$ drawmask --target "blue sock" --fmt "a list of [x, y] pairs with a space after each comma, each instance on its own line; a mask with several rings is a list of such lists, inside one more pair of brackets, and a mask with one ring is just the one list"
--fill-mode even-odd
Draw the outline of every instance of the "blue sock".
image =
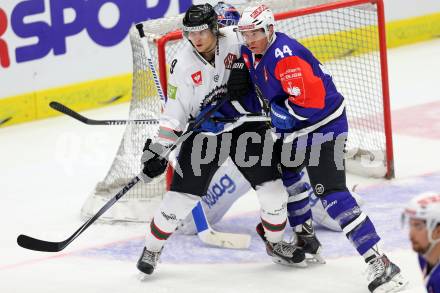
[[303, 224], [312, 217], [310, 202], [310, 194], [309, 194], [312, 190], [310, 184], [301, 180], [304, 174], [303, 172], [297, 173], [290, 172], [285, 170], [282, 177], [284, 185], [289, 195], [287, 207], [288, 216], [289, 222], [291, 227], [294, 228]]
[[366, 214], [362, 211], [348, 190], [344, 191], [334, 192], [324, 196], [321, 200], [325, 209], [330, 216], [339, 223], [342, 229], [357, 251], [362, 255], [379, 242], [380, 238], [376, 232], [373, 224]]

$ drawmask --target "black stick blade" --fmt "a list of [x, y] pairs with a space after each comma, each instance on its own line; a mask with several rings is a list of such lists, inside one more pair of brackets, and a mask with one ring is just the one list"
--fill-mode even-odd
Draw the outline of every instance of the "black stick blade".
[[45, 241], [37, 239], [24, 235], [19, 235], [17, 238], [17, 244], [22, 247], [26, 249], [37, 251], [52, 252], [58, 252], [64, 249], [65, 248], [64, 241], [62, 242], [53, 242]]
[[88, 124], [88, 119], [85, 117], [74, 111], [66, 106], [55, 101], [53, 101], [49, 103], [49, 105], [50, 107], [55, 110], [65, 114], [84, 123]]

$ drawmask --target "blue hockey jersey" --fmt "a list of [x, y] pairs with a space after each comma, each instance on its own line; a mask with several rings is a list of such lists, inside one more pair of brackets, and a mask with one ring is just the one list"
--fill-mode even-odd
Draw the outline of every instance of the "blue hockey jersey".
[[256, 60], [255, 56], [246, 46], [242, 46], [241, 53], [250, 72], [251, 78], [257, 89], [261, 92], [263, 97], [269, 104], [275, 103], [284, 109], [294, 120], [294, 125], [289, 129], [282, 129], [276, 128], [277, 132], [286, 133], [293, 133], [297, 137], [318, 130], [323, 133], [333, 132], [335, 136], [348, 130], [343, 96], [337, 91], [331, 76], [311, 52], [297, 41], [278, 31], [274, 40], [260, 60]]
[[440, 263], [437, 263], [433, 268], [429, 268], [427, 263], [423, 256], [419, 255], [418, 257], [419, 259], [419, 263], [424, 276], [426, 288], [428, 293], [440, 293]]

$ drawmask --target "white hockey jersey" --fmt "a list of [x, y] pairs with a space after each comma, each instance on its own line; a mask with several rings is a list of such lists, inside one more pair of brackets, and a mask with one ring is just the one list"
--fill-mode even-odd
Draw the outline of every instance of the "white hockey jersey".
[[[221, 37], [219, 35], [215, 56], [215, 66], [212, 65], [203, 58], [189, 42], [184, 40], [186, 43], [171, 63], [168, 87], [168, 99], [163, 112], [160, 118], [159, 141], [166, 143], [172, 142], [176, 139], [175, 131], [184, 131], [188, 120], [197, 117], [201, 109], [215, 99], [226, 94], [226, 84], [230, 74], [230, 70], [235, 59], [239, 57], [240, 53], [240, 47], [242, 43], [241, 35], [235, 31], [235, 26], [220, 28]], [[235, 117], [249, 113], [249, 109], [245, 109], [240, 103], [234, 101], [225, 105], [226, 116], [231, 116]], [[227, 125], [224, 130], [229, 130], [241, 124], [239, 121]]]

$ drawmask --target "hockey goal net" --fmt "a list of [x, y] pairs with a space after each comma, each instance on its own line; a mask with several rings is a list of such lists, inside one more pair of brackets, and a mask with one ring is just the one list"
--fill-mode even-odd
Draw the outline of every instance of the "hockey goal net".
[[[348, 0], [335, 2], [311, 0], [278, 0], [276, 1], [252, 1], [252, 4], [264, 2], [276, 13], [276, 30], [283, 32], [297, 39], [310, 49], [332, 74], [337, 87], [346, 99], [350, 131], [347, 146], [347, 170], [368, 176], [392, 178], [394, 174], [387, 73], [383, 0], [372, 1], [362, 0]], [[115, 159], [103, 181], [99, 182], [81, 210], [83, 217], [90, 217], [140, 171], [140, 157], [146, 137], [156, 136], [157, 126], [128, 124]], [[133, 91], [130, 109], [130, 119], [157, 119], [161, 109], [161, 102], [156, 90], [151, 73], [147, 65], [146, 54], [137, 30], [133, 27], [129, 34], [133, 53]], [[180, 28], [182, 16], [147, 21], [142, 24], [150, 46], [150, 50], [155, 67], [159, 74], [162, 87], [165, 93], [167, 89], [167, 68], [183, 43]], [[161, 199], [166, 189], [166, 179], [163, 175], [149, 184], [139, 183], [100, 219], [107, 221], [148, 221]], [[240, 10], [250, 3], [235, 6]]]

